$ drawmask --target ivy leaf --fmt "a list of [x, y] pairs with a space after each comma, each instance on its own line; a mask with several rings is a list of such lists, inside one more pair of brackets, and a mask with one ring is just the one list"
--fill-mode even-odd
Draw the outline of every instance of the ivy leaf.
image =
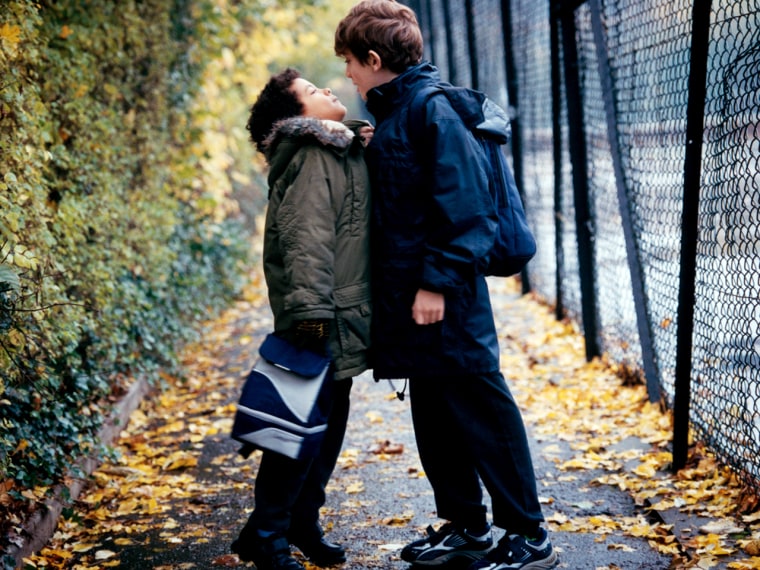
[[0, 265], [0, 292], [5, 291], [13, 291], [15, 294], [19, 294], [20, 290], [20, 281], [18, 276], [12, 268], [6, 265]]

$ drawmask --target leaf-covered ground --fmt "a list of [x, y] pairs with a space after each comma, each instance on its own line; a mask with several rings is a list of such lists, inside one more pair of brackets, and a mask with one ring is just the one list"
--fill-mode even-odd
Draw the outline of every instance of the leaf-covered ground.
[[[557, 322], [545, 306], [520, 294], [513, 280], [492, 281], [494, 308], [500, 328], [503, 372], [523, 411], [530, 433], [540, 497], [562, 568], [582, 569], [645, 568], [760, 568], [760, 518], [754, 497], [745, 494], [733, 474], [696, 445], [687, 468], [674, 475], [670, 470], [671, 417], [649, 402], [643, 385], [627, 385], [613, 368], [600, 361], [585, 362], [582, 339], [571, 325]], [[236, 454], [237, 446], [228, 436], [240, 385], [255, 358], [256, 347], [272, 323], [260, 280], [254, 277], [244, 299], [217, 321], [208, 323], [203, 341], [185, 351], [186, 376], [166, 379], [166, 389], [145, 401], [115, 443], [118, 459], [97, 470], [43, 552], [25, 561], [28, 568], [92, 569], [108, 568], [178, 570], [244, 566], [228, 548], [250, 513], [258, 454], [246, 460]], [[404, 383], [376, 383], [366, 374], [354, 382], [349, 430], [324, 511], [323, 523], [331, 538], [346, 545], [350, 559], [343, 568], [405, 569], [409, 567], [398, 558], [400, 548], [436, 522], [431, 491], [416, 456], [407, 401], [396, 398]], [[457, 449], [451, 449], [452, 462], [457, 460]]]

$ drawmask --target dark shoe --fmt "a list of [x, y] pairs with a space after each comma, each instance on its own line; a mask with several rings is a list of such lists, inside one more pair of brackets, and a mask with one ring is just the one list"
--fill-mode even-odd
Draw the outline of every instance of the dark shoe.
[[321, 567], [331, 566], [341, 564], [346, 561], [346, 552], [340, 545], [329, 542], [319, 533], [306, 534], [288, 533], [288, 539], [290, 543], [298, 548], [310, 562]]
[[287, 540], [279, 535], [263, 538], [241, 534], [242, 535], [232, 543], [231, 550], [238, 555], [241, 561], [248, 562], [254, 562], [257, 570], [305, 570], [304, 566], [291, 557], [290, 548]]
[[400, 556], [404, 561], [419, 565], [440, 565], [455, 559], [477, 560], [483, 558], [493, 546], [490, 530], [484, 537], [474, 537], [450, 523], [446, 523], [436, 532], [431, 526], [427, 529], [428, 537], [413, 542], [402, 549]]
[[498, 544], [485, 558], [471, 565], [467, 570], [510, 570], [514, 569], [535, 570], [548, 570], [556, 567], [559, 562], [558, 555], [553, 549], [547, 533], [544, 529], [540, 529], [538, 538], [528, 539], [519, 535], [507, 535], [500, 540]]

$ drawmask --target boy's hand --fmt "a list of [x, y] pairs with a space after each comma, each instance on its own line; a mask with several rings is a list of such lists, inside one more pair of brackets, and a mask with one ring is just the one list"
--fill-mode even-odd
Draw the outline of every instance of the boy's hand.
[[363, 126], [358, 129], [358, 133], [364, 147], [368, 145], [372, 138], [374, 133], [374, 127], [369, 125]]
[[425, 325], [437, 323], [443, 320], [445, 309], [445, 300], [443, 294], [420, 289], [416, 294], [414, 303], [412, 307], [412, 317], [415, 323], [419, 325]]

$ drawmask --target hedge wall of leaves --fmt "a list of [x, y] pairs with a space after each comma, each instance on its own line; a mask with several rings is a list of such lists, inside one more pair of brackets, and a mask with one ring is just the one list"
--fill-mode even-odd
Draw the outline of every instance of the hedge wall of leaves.
[[[7, 497], [23, 500], [29, 488], [38, 490], [59, 481], [82, 455], [102, 452], [96, 436], [110, 403], [138, 375], [156, 382], [160, 372], [173, 369], [177, 349], [197, 332], [199, 322], [209, 318], [239, 291], [250, 262], [249, 229], [233, 195], [235, 182], [219, 161], [229, 160], [227, 143], [212, 149], [208, 137], [219, 139], [209, 124], [207, 69], [223, 59], [224, 34], [233, 34], [255, 14], [222, 13], [213, 1], [3, 0], [0, 12], [0, 484]], [[13, 505], [0, 505], [1, 519]], [[245, 187], [252, 181], [238, 174]]]
[[137, 376], [159, 384], [163, 374], [177, 372], [177, 351], [200, 332], [199, 324], [229, 304], [244, 284], [255, 255], [250, 249], [251, 233], [266, 201], [265, 168], [244, 131], [248, 108], [272, 72], [293, 64], [317, 83], [330, 85], [355, 110], [354, 90], [348, 82], [328, 83], [328, 79], [342, 76], [342, 63], [332, 53], [332, 30], [353, 0], [86, 0], [0, 0], [0, 500], [0, 535], [21, 521], [18, 514], [43, 501], [50, 489], [75, 467], [79, 458], [106, 452], [96, 437], [110, 406]]
[[0, 538], [28, 507], [39, 504], [83, 456], [105, 453], [97, 434], [112, 404], [137, 376], [159, 384], [163, 373], [178, 374], [176, 352], [199, 332], [199, 325], [225, 307], [241, 291], [254, 258], [249, 240], [266, 200], [265, 166], [247, 139], [245, 128], [249, 106], [272, 72], [293, 64], [317, 84], [329, 85], [355, 110], [355, 90], [342, 78], [343, 64], [332, 52], [333, 28], [354, 0], [36, 0], [0, 0], [0, 26]]

